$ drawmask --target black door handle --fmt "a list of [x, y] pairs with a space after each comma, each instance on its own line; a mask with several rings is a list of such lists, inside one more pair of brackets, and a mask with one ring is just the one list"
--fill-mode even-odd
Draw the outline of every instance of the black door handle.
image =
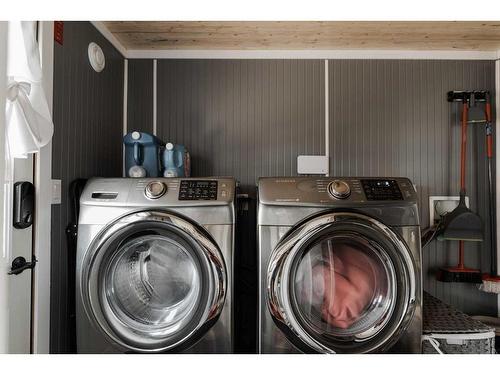
[[14, 186], [14, 205], [13, 226], [18, 229], [24, 229], [29, 227], [33, 224], [34, 214], [35, 194], [35, 190], [34, 185], [30, 182], [25, 181], [23, 182], [16, 182]]
[[31, 262], [27, 262], [25, 258], [21, 256], [15, 258], [12, 262], [11, 269], [8, 273], [10, 275], [17, 275], [23, 272], [24, 270], [29, 269], [33, 269], [35, 266], [37, 261], [35, 257], [33, 255], [33, 258]]

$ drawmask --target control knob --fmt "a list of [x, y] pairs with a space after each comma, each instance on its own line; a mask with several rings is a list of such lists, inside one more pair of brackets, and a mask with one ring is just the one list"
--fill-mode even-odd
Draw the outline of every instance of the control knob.
[[333, 197], [339, 199], [345, 199], [350, 196], [351, 190], [349, 186], [348, 183], [342, 180], [333, 180], [328, 186], [328, 193]]
[[147, 198], [152, 199], [157, 199], [164, 195], [166, 193], [167, 189], [166, 185], [163, 182], [159, 181], [150, 181], [145, 188], [145, 194]]

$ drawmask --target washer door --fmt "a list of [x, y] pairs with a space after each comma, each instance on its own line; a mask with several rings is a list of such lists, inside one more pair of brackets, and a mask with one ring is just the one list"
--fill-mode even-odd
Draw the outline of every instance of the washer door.
[[274, 320], [290, 341], [305, 352], [335, 353], [363, 353], [386, 350], [397, 340], [413, 316], [415, 299], [415, 265], [410, 252], [403, 240], [391, 229], [375, 219], [358, 213], [341, 212], [320, 215], [301, 223], [283, 238], [271, 255], [268, 272], [268, 307]]
[[204, 229], [176, 215], [159, 211], [146, 211], [130, 214], [118, 220], [103, 230], [92, 243], [83, 262], [82, 291], [85, 309], [96, 325], [112, 341], [126, 350], [141, 352], [178, 351], [191, 345], [201, 337], [217, 320], [224, 304], [226, 287], [226, 269], [220, 249]]

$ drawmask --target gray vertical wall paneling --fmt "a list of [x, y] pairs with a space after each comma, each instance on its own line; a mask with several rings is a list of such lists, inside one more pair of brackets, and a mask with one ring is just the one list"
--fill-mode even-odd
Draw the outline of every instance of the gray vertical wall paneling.
[[[296, 156], [300, 154], [323, 154], [323, 61], [267, 60], [263, 61], [201, 60], [159, 60], [158, 65], [158, 135], [165, 140], [187, 144], [193, 154], [193, 171], [194, 175], [211, 174], [234, 175], [250, 188], [258, 176], [296, 174]], [[445, 92], [454, 89], [494, 89], [494, 63], [486, 61], [461, 61], [331, 60], [330, 65], [330, 138], [332, 173], [336, 175], [407, 175], [417, 185], [423, 226], [428, 224], [428, 195], [458, 194], [459, 109], [446, 103]], [[469, 312], [489, 312], [495, 309], [494, 297], [480, 293], [471, 285], [438, 284], [433, 277], [436, 267], [456, 263], [456, 243], [434, 243], [424, 250], [425, 288], [445, 300]], [[487, 197], [478, 191], [485, 192], [484, 128], [470, 129], [470, 140], [467, 183], [472, 206], [487, 220]], [[467, 264], [487, 270], [489, 266], [488, 240], [484, 245], [468, 244], [466, 254]]]
[[322, 61], [313, 60], [158, 60], [158, 136], [165, 141], [185, 144], [192, 153], [194, 175], [233, 175], [252, 191], [258, 176], [275, 175], [296, 175], [296, 156], [307, 153], [324, 154], [324, 126], [322, 114], [324, 110]]
[[[459, 61], [331, 60], [330, 65], [330, 131], [331, 165], [333, 175], [354, 176], [398, 175], [410, 177], [417, 188], [420, 204], [420, 213], [423, 227], [427, 227], [429, 214], [428, 199], [429, 195], [458, 195], [459, 146], [460, 134], [460, 109], [456, 104], [452, 106], [446, 101], [446, 92], [450, 90], [469, 89], [488, 89], [494, 92], [494, 63], [489, 61]], [[496, 313], [496, 296], [479, 292], [474, 285], [448, 284], [436, 282], [433, 276], [437, 267], [456, 264], [456, 243], [444, 242], [435, 242], [423, 250], [425, 289], [469, 313]], [[488, 228], [487, 180], [484, 144], [484, 126], [474, 126], [469, 129], [467, 187], [472, 209], [478, 211]], [[466, 244], [466, 265], [489, 271], [489, 236], [483, 244]]]
[[128, 132], [136, 130], [153, 134], [153, 61], [149, 59], [128, 59], [128, 94], [127, 117]]
[[[296, 159], [299, 154], [324, 154], [324, 88], [323, 61], [281, 60], [158, 60], [158, 136], [165, 141], [185, 144], [191, 152], [193, 164], [193, 175], [227, 175], [236, 177], [242, 184], [242, 191], [255, 198], [255, 186], [258, 176], [296, 175]], [[235, 291], [236, 321], [236, 347], [238, 352], [255, 351], [257, 277], [255, 232], [256, 215], [254, 199], [247, 212], [239, 212], [238, 217], [235, 257], [236, 279]]]
[[[67, 279], [69, 270], [67, 268], [67, 247], [65, 235], [65, 229], [70, 217], [68, 190], [70, 182], [79, 177], [85, 178], [93, 176], [119, 176], [121, 172], [122, 103], [123, 97], [123, 58], [99, 32], [89, 22], [64, 22], [64, 45], [55, 44], [54, 69], [54, 111], [53, 115], [55, 128], [53, 143], [53, 179], [62, 179], [62, 204], [52, 206], [51, 261], [51, 326], [50, 349], [53, 353], [67, 352], [69, 343], [68, 330], [68, 298]], [[87, 46], [92, 41], [97, 42], [103, 49], [106, 59], [106, 66], [102, 73], [95, 73], [88, 63]]]

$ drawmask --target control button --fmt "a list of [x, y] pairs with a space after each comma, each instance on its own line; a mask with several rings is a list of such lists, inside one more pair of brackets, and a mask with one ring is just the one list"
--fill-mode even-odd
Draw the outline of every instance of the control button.
[[328, 190], [329, 194], [335, 198], [339, 199], [343, 199], [348, 198], [351, 192], [349, 185], [344, 181], [340, 180], [333, 180], [328, 186]]
[[160, 181], [153, 181], [149, 183], [148, 183], [145, 189], [145, 194], [147, 198], [152, 199], [157, 199], [164, 195], [167, 190], [167, 188], [165, 184]]
[[217, 191], [218, 181], [206, 180], [181, 180], [179, 192], [179, 200], [217, 200]]
[[223, 190], [221, 192], [221, 196], [223, 197], [227, 197], [227, 191]]

